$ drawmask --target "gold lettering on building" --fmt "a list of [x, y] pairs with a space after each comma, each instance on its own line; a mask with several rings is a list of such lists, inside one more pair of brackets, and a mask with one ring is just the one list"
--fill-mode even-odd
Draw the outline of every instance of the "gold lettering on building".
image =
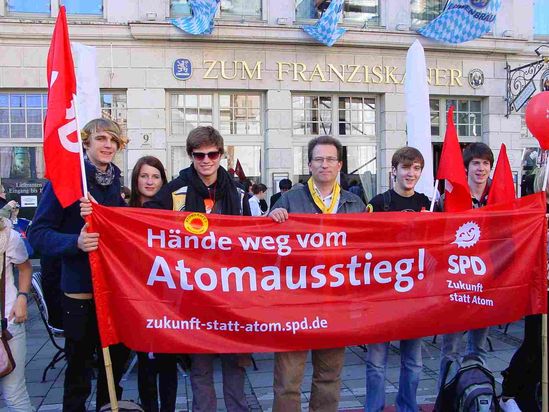
[[235, 61], [233, 61], [233, 73], [232, 77], [228, 75], [227, 74], [225, 70], [225, 64], [226, 62], [222, 60], [221, 62], [220, 60], [221, 72], [221, 77], [224, 79], [228, 80], [232, 80], [236, 78], [238, 73], [237, 72], [237, 62]]
[[[404, 84], [405, 74], [397, 74], [399, 66], [389, 66], [377, 65], [373, 66], [350, 64], [316, 64], [312, 67], [300, 62], [277, 61], [276, 80], [281, 81], [288, 79], [295, 81], [311, 82], [315, 80], [322, 82], [358, 83], [373, 84]], [[222, 78], [228, 80], [238, 79], [245, 80], [263, 80], [263, 61], [257, 61], [253, 64], [243, 60], [226, 61], [222, 60], [204, 60], [203, 64], [206, 69], [203, 79], [217, 79]], [[461, 69], [432, 67], [427, 70], [427, 80], [430, 85], [439, 86], [462, 87], [463, 83], [462, 79], [463, 74]]]
[[298, 80], [298, 75], [300, 76], [303, 81], [309, 81], [305, 76], [306, 65], [302, 63], [293, 63], [293, 80], [296, 81]]
[[327, 81], [325, 76], [321, 68], [320, 64], [316, 64], [310, 77], [310, 81], [314, 80], [315, 77], [319, 77], [321, 82], [325, 82]]
[[216, 60], [204, 60], [204, 65], [208, 67], [207, 68], [206, 72], [203, 77], [203, 79], [217, 79], [218, 77], [218, 75], [210, 75], [210, 74], [215, 67], [215, 66], [218, 61]]
[[[378, 84], [382, 83], [384, 78], [383, 74], [383, 70], [382, 66], [377, 65], [379, 66], [374, 66], [372, 69], [372, 73], [375, 78], [371, 81], [373, 82], [371, 83]], [[377, 81], [376, 79], [377, 77]]]
[[[241, 61], [242, 67], [242, 75], [241, 79], [244, 80], [246, 79], [245, 74], [246, 74], [248, 79], [252, 80], [253, 79], [262, 80], [262, 63], [261, 61], [257, 61], [255, 67], [254, 65], [253, 71], [250, 71], [250, 69], [246, 61]], [[257, 76], [256, 74], [257, 71]]]
[[445, 79], [446, 79], [446, 69], [435, 68], [435, 86], [442, 86], [447, 84], [445, 83], [440, 82]]
[[333, 79], [331, 74], [335, 74], [337, 78], [339, 78], [341, 82], [345, 82], [345, 65], [340, 65], [341, 69], [341, 71], [340, 71], [331, 64], [328, 64], [329, 72], [329, 78], [331, 82]]
[[350, 83], [358, 83], [361, 81], [357, 79], [355, 81], [355, 77], [357, 73], [359, 70], [360, 66], [358, 65], [350, 64], [352, 65], [348, 65], [349, 69], [352, 70], [347, 79], [347, 82]]
[[450, 69], [450, 86], [462, 86], [461, 78], [462, 76], [462, 71], [459, 69]]
[[292, 64], [293, 63], [285, 62], [277, 62], [277, 70], [278, 68], [277, 76], [277, 80], [281, 81], [283, 80], [283, 76], [281, 75], [289, 73], [289, 69], [284, 69], [284, 66], [291, 66]]

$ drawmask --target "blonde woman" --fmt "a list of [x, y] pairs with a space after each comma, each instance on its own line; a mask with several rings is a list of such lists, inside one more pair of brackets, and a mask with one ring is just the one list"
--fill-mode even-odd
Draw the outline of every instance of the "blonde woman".
[[[27, 391], [25, 379], [26, 335], [24, 323], [27, 319], [27, 302], [31, 283], [32, 267], [24, 244], [19, 234], [11, 228], [9, 220], [5, 218], [0, 218], [0, 268], [5, 268], [5, 301], [4, 314], [8, 320], [8, 330], [13, 337], [8, 342], [17, 367], [10, 374], [0, 379], [0, 389], [9, 411], [16, 411], [25, 412], [34, 410], [31, 404]], [[18, 267], [19, 277], [19, 289], [15, 286], [13, 270], [14, 265]]]

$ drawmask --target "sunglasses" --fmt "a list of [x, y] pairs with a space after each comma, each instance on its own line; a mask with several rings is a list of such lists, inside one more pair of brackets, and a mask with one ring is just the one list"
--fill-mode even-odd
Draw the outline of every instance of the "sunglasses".
[[200, 161], [204, 160], [206, 156], [211, 160], [217, 160], [220, 156], [221, 155], [220, 151], [214, 151], [206, 153], [200, 152], [192, 152], [192, 157], [197, 160]]

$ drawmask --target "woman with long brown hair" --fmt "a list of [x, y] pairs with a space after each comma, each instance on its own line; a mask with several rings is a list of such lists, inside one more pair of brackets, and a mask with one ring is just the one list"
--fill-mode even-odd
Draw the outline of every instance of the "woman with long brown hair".
[[[146, 412], [155, 412], [160, 411], [171, 412], [175, 410], [177, 387], [177, 360], [176, 355], [138, 352], [138, 388], [141, 404]], [[131, 193], [129, 203], [129, 207], [143, 207], [144, 203], [152, 199], [160, 189], [167, 181], [165, 170], [160, 160], [152, 156], [144, 156], [138, 160], [132, 172], [131, 181]], [[158, 405], [158, 392], [160, 396], [160, 409]]]

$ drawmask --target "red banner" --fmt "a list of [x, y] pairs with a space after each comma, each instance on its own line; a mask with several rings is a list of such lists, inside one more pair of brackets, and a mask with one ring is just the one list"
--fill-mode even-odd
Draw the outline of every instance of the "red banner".
[[410, 213], [396, 212], [340, 215], [290, 215], [289, 221], [278, 225], [269, 219], [94, 206], [91, 229], [100, 233], [100, 250], [91, 254], [94, 288], [103, 345], [122, 342], [134, 350], [173, 353], [213, 352], [263, 352], [336, 347], [419, 337], [507, 323], [528, 314], [547, 312], [545, 195], [537, 194], [503, 205], [457, 213]]

